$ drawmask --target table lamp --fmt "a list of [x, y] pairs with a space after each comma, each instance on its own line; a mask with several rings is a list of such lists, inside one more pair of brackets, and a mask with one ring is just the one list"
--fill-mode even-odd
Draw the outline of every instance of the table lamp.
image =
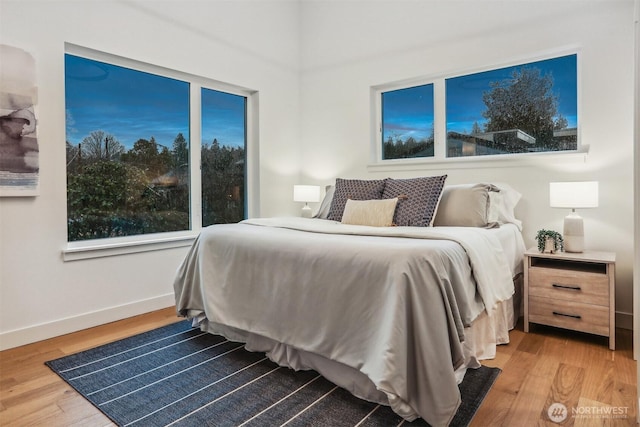
[[320, 187], [311, 185], [294, 185], [293, 198], [295, 202], [306, 202], [302, 210], [301, 216], [307, 218], [312, 217], [312, 213], [311, 209], [308, 205], [308, 202], [318, 202], [320, 199]]
[[583, 219], [574, 211], [577, 209], [598, 207], [598, 181], [584, 181], [582, 182], [550, 182], [550, 206], [554, 208], [567, 208], [572, 209], [572, 213], [566, 216], [564, 220], [564, 229], [563, 233], [564, 247], [565, 251], [579, 253], [584, 251], [584, 234]]

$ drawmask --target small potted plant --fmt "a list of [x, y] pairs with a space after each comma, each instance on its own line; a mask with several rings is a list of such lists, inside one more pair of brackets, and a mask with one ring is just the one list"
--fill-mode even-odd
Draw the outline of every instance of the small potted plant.
[[538, 249], [541, 253], [551, 253], [560, 252], [564, 251], [564, 244], [562, 235], [558, 232], [551, 230], [542, 229], [537, 232], [536, 237]]

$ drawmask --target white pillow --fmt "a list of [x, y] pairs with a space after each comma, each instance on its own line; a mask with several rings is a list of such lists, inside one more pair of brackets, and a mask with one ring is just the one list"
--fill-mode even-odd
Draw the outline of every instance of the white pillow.
[[346, 203], [341, 222], [344, 224], [374, 226], [379, 227], [393, 226], [393, 220], [398, 198], [391, 199], [365, 200], [356, 200], [348, 199]]
[[501, 207], [503, 206], [504, 202], [504, 197], [503, 192], [499, 191], [491, 191], [488, 193], [489, 199], [489, 206], [487, 215], [487, 219], [488, 223], [499, 223]]
[[509, 185], [505, 183], [492, 183], [501, 190], [503, 204], [499, 205], [498, 217], [498, 221], [500, 224], [511, 223], [517, 226], [520, 231], [522, 231], [522, 222], [515, 217], [515, 208], [522, 196], [519, 192], [514, 189]]

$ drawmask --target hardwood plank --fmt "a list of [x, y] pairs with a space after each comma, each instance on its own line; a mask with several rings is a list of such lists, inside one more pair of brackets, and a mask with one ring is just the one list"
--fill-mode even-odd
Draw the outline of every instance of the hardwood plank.
[[602, 360], [594, 359], [592, 365], [583, 372], [585, 373], [581, 395], [583, 398], [606, 404], [611, 404], [613, 400], [613, 392], [615, 381], [615, 372], [616, 366], [614, 362], [610, 360]]
[[529, 372], [525, 377], [520, 390], [513, 402], [502, 424], [506, 426], [514, 426], [537, 425], [537, 421], [543, 419], [543, 414], [546, 414], [547, 408], [545, 404], [548, 392], [553, 383], [553, 379], [548, 377], [542, 377]]
[[67, 426], [76, 425], [80, 426], [95, 425], [101, 425], [103, 426], [112, 425], [112, 423], [105, 415], [100, 412], [96, 412], [96, 408], [88, 401], [74, 391], [70, 390], [57, 402], [58, 407], [62, 410], [62, 413], [57, 421], [59, 421], [61, 426]]
[[508, 354], [497, 352], [495, 357], [494, 359], [484, 360], [482, 362], [483, 365], [490, 367], [501, 367], [505, 365], [507, 363], [511, 356], [512, 355]]
[[[636, 384], [636, 371], [637, 367], [636, 363], [633, 359], [632, 346], [630, 342], [628, 342], [626, 347], [620, 349], [623, 351], [615, 351], [612, 355], [615, 361], [615, 379], [620, 382], [630, 384]], [[618, 344], [622, 341], [621, 339]]]
[[615, 425], [623, 425], [636, 426], [636, 415], [638, 412], [638, 408], [637, 389], [635, 385], [624, 383], [616, 382], [614, 386], [613, 397], [610, 405], [626, 412], [627, 417], [622, 419], [616, 419]]
[[531, 334], [521, 341], [517, 348], [518, 351], [530, 353], [534, 355], [538, 353], [544, 341], [544, 336], [536, 334]]
[[518, 351], [512, 355], [506, 364], [502, 367], [503, 371], [494, 384], [493, 388], [513, 394], [518, 394], [526, 377], [533, 369], [536, 363], [536, 355], [523, 351]]
[[49, 404], [39, 407], [27, 407], [20, 413], [6, 411], [0, 412], [0, 421], [3, 426], [19, 427], [26, 426], [57, 426], [62, 412], [55, 404]]
[[[559, 364], [546, 401], [543, 407], [542, 419], [546, 413], [548, 417], [548, 409], [554, 404], [560, 404], [564, 405], [568, 412], [573, 408], [577, 408], [580, 398], [580, 394], [584, 377], [584, 370], [585, 369], [562, 363]], [[561, 424], [568, 426], [572, 426], [574, 420], [567, 412], [568, 419]]]
[[[619, 424], [611, 418], [603, 418], [599, 416], [595, 416], [592, 414], [579, 414], [571, 415], [574, 419], [574, 427], [601, 427], [617, 425]], [[601, 402], [582, 397], [580, 399], [578, 404], [580, 408], [609, 408], [610, 406]]]
[[7, 409], [2, 412], [1, 418], [3, 425], [6, 423], [10, 425], [29, 425], [31, 424], [40, 425], [36, 420], [45, 420], [48, 418], [54, 419], [61, 414], [61, 410], [57, 405], [57, 401], [64, 396], [65, 391], [69, 391], [70, 387], [63, 382], [49, 385], [39, 388], [35, 388], [29, 391], [8, 399], [2, 400]]
[[545, 337], [538, 353], [537, 361], [534, 369], [536, 375], [540, 376], [553, 378], [556, 374], [567, 350], [567, 341], [553, 336]]
[[523, 331], [523, 318], [519, 318], [519, 323], [509, 334], [509, 341], [510, 341], [507, 345], [503, 345], [499, 346], [500, 350], [498, 353], [502, 354], [509, 355], [513, 354], [518, 348], [520, 344], [526, 337], [530, 337], [531, 336]]
[[507, 426], [504, 421], [507, 416], [516, 397], [516, 394], [501, 390], [496, 390], [492, 389], [486, 397], [481, 406], [478, 410], [470, 425], [472, 427], [501, 426]]

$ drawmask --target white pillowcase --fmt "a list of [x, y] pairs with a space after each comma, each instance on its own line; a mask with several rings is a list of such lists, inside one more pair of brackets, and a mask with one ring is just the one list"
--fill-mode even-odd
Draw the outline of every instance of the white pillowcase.
[[515, 217], [515, 208], [522, 196], [519, 192], [514, 189], [509, 185], [505, 183], [491, 183], [501, 190], [502, 198], [502, 203], [497, 206], [499, 206], [498, 215], [498, 222], [502, 224], [511, 223], [517, 226], [520, 231], [522, 231], [522, 222]]
[[341, 222], [344, 224], [374, 226], [375, 227], [385, 227], [393, 225], [393, 220], [398, 198], [390, 199], [368, 200], [356, 200], [348, 199], [346, 203]]
[[488, 193], [489, 199], [489, 205], [487, 215], [487, 219], [488, 223], [499, 223], [501, 207], [502, 207], [504, 203], [504, 199], [502, 191], [491, 191]]

